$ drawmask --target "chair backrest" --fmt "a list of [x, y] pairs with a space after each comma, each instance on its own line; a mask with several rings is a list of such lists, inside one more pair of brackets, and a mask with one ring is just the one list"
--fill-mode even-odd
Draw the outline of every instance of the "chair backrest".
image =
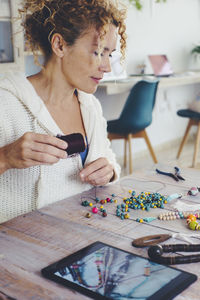
[[139, 131], [144, 129], [151, 124], [152, 120], [152, 112], [154, 107], [156, 96], [157, 89], [159, 81], [158, 80], [154, 81], [141, 80], [134, 85], [130, 92], [120, 116], [120, 122], [126, 131], [135, 132]]

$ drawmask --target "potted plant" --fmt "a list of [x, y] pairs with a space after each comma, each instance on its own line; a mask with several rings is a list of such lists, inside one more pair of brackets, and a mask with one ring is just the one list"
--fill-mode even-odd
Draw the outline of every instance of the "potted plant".
[[198, 43], [191, 51], [191, 53], [193, 57], [192, 62], [191, 60], [192, 64], [193, 69], [198, 70], [200, 70], [200, 43]]
[[200, 45], [196, 45], [191, 51], [191, 53], [196, 55], [197, 57], [200, 53]]
[[[130, 4], [132, 4], [137, 8], [135, 9], [141, 10], [143, 6], [142, 1], [143, 0], [128, 0]], [[168, 0], [155, 0], [156, 3], [165, 2]]]

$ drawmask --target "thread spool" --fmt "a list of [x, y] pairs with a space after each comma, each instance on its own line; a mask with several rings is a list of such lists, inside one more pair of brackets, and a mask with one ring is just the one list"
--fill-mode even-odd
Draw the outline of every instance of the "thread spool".
[[66, 149], [67, 154], [70, 155], [71, 155], [82, 152], [85, 150], [85, 144], [84, 139], [82, 135], [83, 134], [77, 133], [72, 133], [74, 134], [64, 135], [57, 135], [56, 137], [67, 142], [68, 143], [68, 147]]

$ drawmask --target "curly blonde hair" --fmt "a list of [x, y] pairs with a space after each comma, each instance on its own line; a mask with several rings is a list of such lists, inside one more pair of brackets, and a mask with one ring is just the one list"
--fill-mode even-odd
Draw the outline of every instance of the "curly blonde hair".
[[69, 46], [73, 45], [78, 38], [91, 26], [95, 26], [100, 33], [101, 39], [107, 31], [108, 24], [114, 24], [118, 29], [118, 33], [120, 36], [120, 50], [123, 58], [125, 57], [126, 39], [125, 27], [126, 8], [119, 8], [119, 5], [116, 0], [25, 0], [22, 4], [22, 8], [18, 10], [22, 19], [22, 25], [25, 30], [26, 44], [31, 51], [35, 54], [37, 50], [41, 50], [45, 57], [46, 61], [52, 56], [51, 39], [54, 33], [58, 33], [62, 35], [63, 38]]

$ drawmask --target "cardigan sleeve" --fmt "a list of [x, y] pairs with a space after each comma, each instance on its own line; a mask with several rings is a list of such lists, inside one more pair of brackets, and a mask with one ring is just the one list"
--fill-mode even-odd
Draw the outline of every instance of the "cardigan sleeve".
[[7, 119], [7, 115], [5, 111], [4, 103], [5, 95], [4, 90], [3, 92], [0, 88], [0, 147], [3, 147], [5, 145], [6, 141], [6, 130], [5, 123]]

